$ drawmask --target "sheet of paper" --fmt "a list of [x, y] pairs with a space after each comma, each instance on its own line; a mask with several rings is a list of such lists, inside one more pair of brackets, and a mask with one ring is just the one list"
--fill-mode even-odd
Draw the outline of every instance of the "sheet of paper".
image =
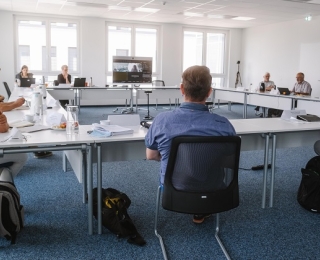
[[59, 125], [63, 122], [66, 122], [66, 120], [65, 116], [61, 113], [55, 112], [53, 112], [48, 115], [47, 114], [46, 121], [49, 126], [54, 126]]

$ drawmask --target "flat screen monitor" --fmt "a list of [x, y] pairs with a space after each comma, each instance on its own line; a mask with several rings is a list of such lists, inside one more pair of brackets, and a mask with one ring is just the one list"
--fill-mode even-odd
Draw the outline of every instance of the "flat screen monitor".
[[30, 84], [35, 84], [35, 78], [21, 78], [20, 81], [20, 87], [29, 87], [32, 85]]
[[74, 87], [85, 87], [86, 78], [75, 78], [74, 81]]
[[139, 83], [152, 83], [152, 57], [143, 57], [121, 56], [113, 56], [113, 83], [134, 83], [132, 84]]

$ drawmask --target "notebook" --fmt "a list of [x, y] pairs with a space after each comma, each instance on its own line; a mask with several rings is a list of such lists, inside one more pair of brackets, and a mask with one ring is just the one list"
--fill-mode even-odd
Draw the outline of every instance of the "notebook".
[[298, 115], [297, 118], [298, 119], [309, 122], [316, 122], [320, 121], [320, 118], [319, 117], [315, 115], [308, 114], [306, 115]]
[[74, 81], [74, 87], [85, 87], [85, 84], [86, 78], [75, 78]]
[[32, 85], [30, 84], [35, 84], [35, 78], [21, 78], [20, 81], [20, 87], [29, 87]]
[[279, 88], [278, 86], [278, 88], [280, 95], [290, 95], [290, 90], [287, 88]]

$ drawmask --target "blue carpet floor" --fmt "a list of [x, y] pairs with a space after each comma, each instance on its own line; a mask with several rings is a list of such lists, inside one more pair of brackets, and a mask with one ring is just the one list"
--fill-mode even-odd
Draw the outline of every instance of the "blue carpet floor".
[[[25, 207], [25, 227], [19, 235], [16, 244], [12, 246], [4, 239], [0, 238], [0, 259], [162, 259], [161, 248], [153, 230], [156, 193], [158, 182], [159, 163], [145, 160], [103, 164], [103, 187], [113, 187], [126, 193], [131, 199], [132, 203], [128, 211], [137, 228], [147, 243], [143, 248], [127, 243], [125, 239], [117, 239], [115, 235], [104, 229], [102, 235], [88, 235], [87, 224], [87, 205], [82, 203], [82, 187], [71, 170], [66, 173], [62, 171], [62, 154], [55, 151], [53, 156], [39, 160], [32, 158], [31, 154], [26, 165], [15, 180], [21, 196], [22, 203]], [[220, 218], [221, 238], [233, 259], [320, 259], [318, 247], [320, 236], [318, 225], [320, 215], [306, 211], [296, 202], [296, 194], [301, 178], [300, 170], [315, 153], [311, 147], [301, 147], [277, 150], [275, 193], [274, 208], [261, 209], [262, 171], [243, 170], [263, 162], [263, 151], [241, 152], [239, 177], [240, 193], [240, 206], [232, 211], [222, 213]], [[201, 225], [192, 224], [192, 216], [170, 212], [160, 209], [159, 233], [163, 235], [170, 259], [224, 259], [224, 255], [214, 238], [214, 216]], [[111, 108], [81, 108], [80, 123], [85, 124], [96, 122], [112, 112]], [[229, 112], [226, 106], [213, 112], [230, 115], [227, 118], [242, 118], [242, 106], [235, 107]], [[98, 225], [94, 220], [94, 230]], [[253, 107], [250, 116], [254, 117]]]

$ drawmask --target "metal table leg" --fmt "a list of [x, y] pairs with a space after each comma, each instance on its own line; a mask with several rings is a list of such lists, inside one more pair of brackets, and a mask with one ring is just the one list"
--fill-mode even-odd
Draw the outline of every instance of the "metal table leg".
[[274, 134], [272, 134], [273, 143], [272, 146], [272, 164], [271, 173], [270, 190], [270, 194], [269, 207], [273, 207], [274, 192], [274, 188], [275, 172], [275, 167], [276, 149], [276, 135]]
[[265, 208], [266, 200], [266, 194], [267, 178], [268, 164], [268, 160], [269, 142], [269, 134], [266, 134], [264, 135], [265, 139], [265, 144], [264, 161], [264, 166], [263, 179], [263, 183], [262, 200], [262, 208]]

